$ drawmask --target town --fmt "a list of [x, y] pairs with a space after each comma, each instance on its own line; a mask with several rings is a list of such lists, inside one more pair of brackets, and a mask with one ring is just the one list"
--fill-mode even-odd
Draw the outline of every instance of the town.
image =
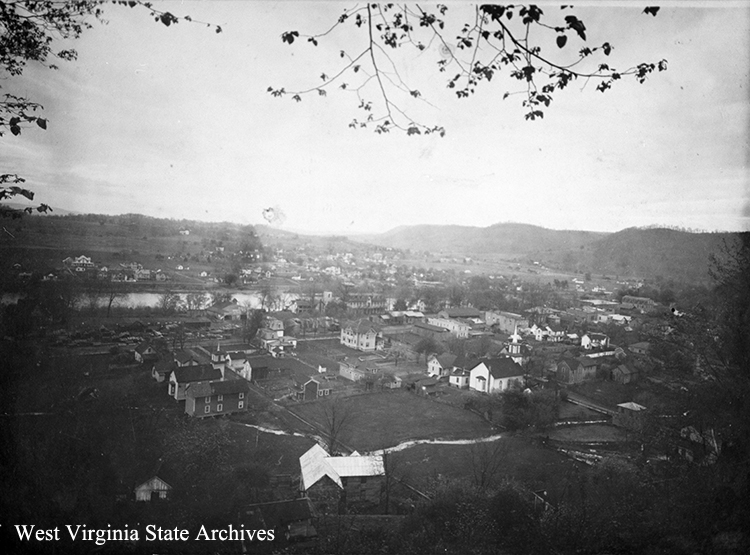
[[[36, 260], [23, 250], [6, 249], [2, 327], [13, 431], [21, 480], [42, 503], [38, 527], [60, 510], [83, 517], [92, 529], [117, 520], [119, 527], [157, 521], [164, 528], [197, 529], [201, 526], [275, 530], [275, 542], [222, 541], [216, 552], [283, 548], [295, 552], [362, 552], [377, 548], [399, 553], [410, 544], [408, 530], [441, 506], [448, 512], [430, 523], [431, 542], [448, 541], [445, 530], [433, 531], [461, 502], [477, 511], [495, 499], [520, 509], [498, 525], [508, 550], [523, 544], [529, 553], [552, 541], [563, 550], [578, 544], [558, 528], [584, 518], [594, 530], [612, 518], [636, 536], [642, 524], [625, 508], [607, 501], [626, 494], [645, 511], [660, 512], [671, 498], [654, 494], [653, 482], [670, 484], [677, 467], [687, 476], [709, 472], [731, 452], [731, 442], [720, 424], [708, 425], [690, 406], [693, 398], [714, 383], [715, 356], [693, 356], [681, 342], [699, 299], [710, 299], [710, 288], [669, 279], [566, 270], [541, 257], [499, 258], [413, 251], [333, 237], [323, 239], [265, 230], [173, 221], [152, 240], [148, 251], [58, 248]], [[37, 219], [21, 230], [37, 241], [45, 226], [103, 230], [122, 225], [122, 217], [65, 216]], [[166, 540], [157, 547], [163, 552], [190, 552]], [[532, 525], [541, 531], [532, 543], [524, 529]], [[479, 553], [490, 540], [474, 538]], [[164, 221], [143, 221], [138, 225], [165, 226]], [[45, 480], [31, 480], [32, 472], [44, 472]]]

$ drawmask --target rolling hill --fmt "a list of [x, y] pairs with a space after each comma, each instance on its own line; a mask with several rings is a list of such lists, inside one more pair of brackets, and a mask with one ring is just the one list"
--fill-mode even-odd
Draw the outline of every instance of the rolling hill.
[[457, 256], [481, 256], [529, 257], [565, 271], [590, 272], [628, 276], [671, 279], [682, 282], [708, 282], [709, 255], [719, 252], [724, 242], [732, 240], [733, 233], [695, 233], [665, 228], [630, 228], [614, 233], [567, 230], [553, 230], [526, 224], [503, 223], [485, 227], [438, 225], [401, 226], [383, 234], [357, 237], [356, 240], [389, 247]]

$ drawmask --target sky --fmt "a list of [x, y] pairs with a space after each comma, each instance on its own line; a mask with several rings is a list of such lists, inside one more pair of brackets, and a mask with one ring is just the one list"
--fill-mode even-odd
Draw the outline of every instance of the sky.
[[[458, 99], [446, 85], [450, 72], [437, 72], [437, 63], [446, 53], [435, 39], [422, 52], [405, 46], [390, 54], [409, 90], [420, 90], [420, 100], [392, 93], [393, 102], [417, 122], [445, 127], [445, 137], [349, 128], [352, 118], [362, 119], [358, 96], [352, 89], [368, 69], [365, 57], [360, 72], [342, 76], [350, 90], [331, 88], [325, 98], [314, 91], [298, 101], [269, 94], [268, 87], [294, 91], [320, 87], [322, 74], [333, 75], [342, 68], [341, 49], [353, 57], [364, 48], [367, 35], [350, 20], [312, 44], [303, 39], [284, 44], [281, 33], [297, 29], [302, 35], [326, 32], [344, 11], [359, 5], [339, 2], [156, 2], [156, 8], [222, 26], [222, 34], [198, 22], [164, 26], [142, 9], [105, 5], [106, 26], [97, 23], [73, 44], [80, 54], [75, 62], [61, 62], [57, 72], [31, 65], [22, 77], [2, 80], [2, 91], [23, 94], [43, 104], [49, 128], [0, 137], [0, 171], [22, 174], [40, 202], [75, 212], [117, 214], [134, 212], [159, 217], [272, 225], [298, 232], [355, 234], [384, 232], [401, 225], [447, 224], [485, 227], [500, 222], [521, 222], [557, 229], [612, 231], [634, 226], [665, 225], [704, 230], [750, 230], [750, 6], [746, 3], [665, 4], [655, 18], [623, 5], [585, 6], [563, 13], [556, 5], [542, 4], [545, 20], [554, 23], [573, 12], [586, 24], [588, 47], [611, 42], [613, 54], [600, 60], [620, 69], [645, 61], [667, 60], [669, 70], [651, 75], [644, 85], [624, 78], [605, 94], [595, 90], [596, 81], [578, 80], [557, 94], [542, 120], [526, 121], [518, 94], [503, 100], [503, 93], [518, 91], [518, 84], [501, 75], [479, 86], [469, 99]], [[449, 3], [444, 38], [457, 57], [467, 56], [455, 47], [460, 26], [474, 17], [473, 4]], [[543, 54], [567, 62], [584, 43], [572, 35], [566, 48], [558, 49], [545, 34], [539, 33]], [[374, 79], [360, 93], [377, 107], [379, 96]], [[390, 70], [381, 52], [378, 63]]]

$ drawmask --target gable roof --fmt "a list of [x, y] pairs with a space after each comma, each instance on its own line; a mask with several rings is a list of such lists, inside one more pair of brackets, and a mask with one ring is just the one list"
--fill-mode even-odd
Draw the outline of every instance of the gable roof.
[[374, 331], [376, 334], [381, 332], [380, 327], [369, 320], [365, 318], [350, 322], [349, 321], [343, 329], [351, 329], [354, 333], [359, 334], [365, 334], [370, 332], [370, 330]]
[[146, 340], [146, 341], [141, 342], [135, 349], [136, 352], [140, 354], [144, 354], [148, 349], [156, 350], [150, 342]]
[[458, 358], [456, 355], [449, 353], [444, 353], [435, 357], [443, 369], [452, 368], [454, 364]]
[[523, 368], [509, 357], [497, 357], [495, 358], [486, 358], [478, 361], [470, 368], [472, 370], [483, 363], [488, 369], [491, 376], [496, 379], [523, 376], [524, 372]]
[[303, 489], [307, 490], [326, 476], [343, 489], [341, 478], [385, 475], [385, 471], [382, 456], [371, 455], [367, 456], [355, 455], [340, 457], [331, 457], [320, 445], [316, 444], [300, 457], [301, 478]]
[[184, 364], [193, 360], [196, 360], [192, 353], [190, 353], [184, 350], [176, 351], [173, 355], [175, 361], [179, 363]]
[[178, 368], [174, 360], [165, 359], [161, 359], [154, 364], [153, 371], [160, 374], [169, 374]]
[[238, 393], [245, 393], [249, 391], [249, 387], [247, 383], [243, 378], [236, 380], [189, 383], [186, 389], [186, 396], [193, 398], [206, 397], [214, 395], [220, 395]]
[[205, 381], [220, 380], [222, 376], [221, 369], [215, 369], [210, 365], [198, 365], [194, 366], [178, 367], [173, 370], [173, 374], [177, 383], [185, 383], [201, 381]]

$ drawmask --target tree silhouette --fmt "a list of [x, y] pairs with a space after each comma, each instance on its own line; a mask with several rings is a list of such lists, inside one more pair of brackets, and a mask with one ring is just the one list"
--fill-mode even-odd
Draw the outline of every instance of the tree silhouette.
[[[505, 89], [502, 99], [519, 94], [527, 121], [542, 118], [556, 94], [577, 79], [597, 80], [596, 91], [608, 91], [617, 82], [629, 76], [642, 84], [652, 72], [667, 70], [667, 61], [637, 63], [625, 69], [617, 69], [606, 62], [614, 47], [609, 41], [594, 45], [587, 44], [587, 29], [583, 21], [571, 12], [571, 6], [561, 6], [557, 16], [548, 15], [537, 5], [504, 5], [486, 4], [471, 7], [473, 13], [453, 15], [453, 8], [440, 4], [434, 9], [408, 4], [367, 4], [344, 10], [330, 28], [318, 34], [303, 34], [295, 29], [281, 33], [282, 42], [292, 45], [303, 41], [314, 47], [333, 42], [337, 31], [361, 35], [362, 41], [352, 40], [337, 52], [340, 67], [331, 74], [321, 73], [317, 84], [298, 90], [269, 86], [267, 90], [274, 97], [288, 96], [299, 103], [305, 95], [327, 96], [332, 91], [353, 94], [362, 116], [349, 122], [352, 128], [372, 127], [377, 134], [397, 129], [409, 135], [438, 133], [443, 136], [446, 129], [440, 125], [420, 123], [409, 115], [405, 107], [427, 102], [420, 90], [405, 78], [404, 58], [396, 56], [400, 48], [413, 49], [414, 56], [434, 65], [458, 99], [469, 98], [481, 84], [500, 81], [499, 76], [509, 76], [511, 85]], [[655, 16], [660, 8], [647, 6], [642, 12]], [[458, 28], [455, 41], [451, 35]]]

